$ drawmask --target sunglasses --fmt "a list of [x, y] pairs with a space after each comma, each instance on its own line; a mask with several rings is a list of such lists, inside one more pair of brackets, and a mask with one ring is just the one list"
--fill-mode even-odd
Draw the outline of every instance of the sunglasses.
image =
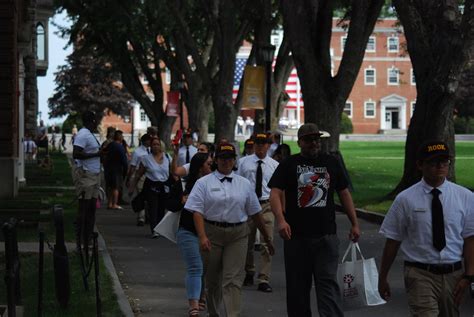
[[427, 165], [431, 166], [432, 167], [439, 166], [443, 167], [448, 166], [451, 162], [451, 160], [446, 158], [440, 158], [436, 159], [437, 158], [430, 160], [426, 161]]

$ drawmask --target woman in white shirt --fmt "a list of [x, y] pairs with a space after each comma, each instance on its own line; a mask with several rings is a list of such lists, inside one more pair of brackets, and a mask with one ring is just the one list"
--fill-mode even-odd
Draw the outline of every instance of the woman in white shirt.
[[160, 139], [155, 137], [151, 141], [151, 153], [141, 158], [141, 162], [135, 178], [129, 190], [132, 192], [135, 188], [137, 180], [141, 178], [145, 174], [146, 178], [143, 187], [143, 189], [147, 203], [147, 210], [149, 219], [150, 227], [152, 234], [152, 238], [156, 238], [160, 236], [153, 232], [154, 227], [160, 222], [164, 215], [165, 208], [165, 204], [169, 191], [170, 171], [171, 159], [162, 149]]

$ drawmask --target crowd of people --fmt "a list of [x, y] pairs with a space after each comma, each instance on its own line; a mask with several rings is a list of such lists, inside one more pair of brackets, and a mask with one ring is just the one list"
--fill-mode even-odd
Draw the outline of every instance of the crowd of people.
[[[222, 305], [226, 316], [240, 316], [242, 287], [256, 284], [257, 291], [272, 293], [271, 272], [275, 228], [284, 242], [287, 312], [290, 317], [311, 316], [310, 295], [314, 281], [319, 316], [343, 316], [341, 292], [336, 279], [339, 255], [336, 229], [334, 193], [338, 195], [340, 203], [350, 222], [349, 240], [357, 242], [361, 234], [347, 179], [339, 161], [331, 155], [321, 152], [321, 132], [313, 122], [302, 125], [297, 134], [300, 153], [291, 155], [290, 147], [282, 142], [278, 134], [257, 133], [245, 141], [242, 153], [226, 138], [214, 143], [197, 143], [191, 131], [184, 131], [169, 153], [152, 126], [140, 140], [140, 145], [130, 154], [121, 131], [110, 130], [108, 140], [101, 145], [92, 133], [97, 125], [93, 113], [87, 112], [83, 116], [84, 126], [74, 139], [75, 182], [79, 199], [79, 209], [76, 225], [78, 237], [90, 231], [94, 221], [101, 160], [103, 165], [110, 209], [121, 209], [119, 202], [124, 190], [131, 196], [138, 227], [149, 223], [151, 239], [161, 238], [154, 229], [164, 217], [168, 201], [175, 195], [174, 188], [179, 184], [180, 215], [176, 241], [186, 267], [185, 282], [189, 316], [195, 317], [205, 310], [210, 317], [218, 316]], [[449, 316], [456, 315], [460, 295], [474, 275], [474, 216], [472, 194], [445, 180], [450, 157], [447, 145], [437, 142], [420, 149], [419, 167], [424, 177], [420, 184], [397, 197], [380, 231], [388, 238], [383, 256], [379, 287], [384, 299], [391, 295], [387, 275], [400, 244], [406, 258], [405, 266], [413, 270], [409, 275], [410, 285], [407, 289], [411, 311], [415, 314], [437, 309], [438, 303]], [[434, 195], [444, 204], [449, 204], [451, 213], [458, 213], [457, 218], [448, 219], [444, 238], [433, 248], [431, 237], [435, 235], [423, 211], [437, 209], [426, 202], [418, 204], [415, 197]], [[431, 282], [440, 275], [449, 274], [449, 292]], [[422, 223], [414, 221], [409, 212], [418, 209], [417, 218], [424, 219]], [[459, 266], [464, 249], [465, 271], [464, 276]], [[421, 299], [427, 291], [434, 300], [426, 303]], [[429, 194], [437, 186], [442, 193]]]

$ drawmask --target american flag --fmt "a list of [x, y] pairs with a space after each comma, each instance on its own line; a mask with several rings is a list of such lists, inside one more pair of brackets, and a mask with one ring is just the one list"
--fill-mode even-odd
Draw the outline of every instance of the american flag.
[[[297, 108], [298, 102], [302, 108], [303, 106], [302, 96], [300, 82], [297, 73], [296, 68], [293, 68], [289, 78], [285, 89], [290, 98], [286, 108], [295, 109]], [[232, 98], [234, 103], [236, 100], [243, 75], [244, 70], [247, 62], [247, 57], [236, 57], [235, 67], [234, 78]], [[275, 61], [272, 66], [275, 67]]]

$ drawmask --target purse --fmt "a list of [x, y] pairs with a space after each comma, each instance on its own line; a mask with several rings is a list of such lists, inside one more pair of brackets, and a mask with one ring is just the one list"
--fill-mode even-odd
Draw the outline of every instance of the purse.
[[140, 211], [145, 209], [145, 197], [144, 190], [141, 191], [141, 192], [132, 199], [131, 204], [133, 211], [136, 213], [140, 212]]

